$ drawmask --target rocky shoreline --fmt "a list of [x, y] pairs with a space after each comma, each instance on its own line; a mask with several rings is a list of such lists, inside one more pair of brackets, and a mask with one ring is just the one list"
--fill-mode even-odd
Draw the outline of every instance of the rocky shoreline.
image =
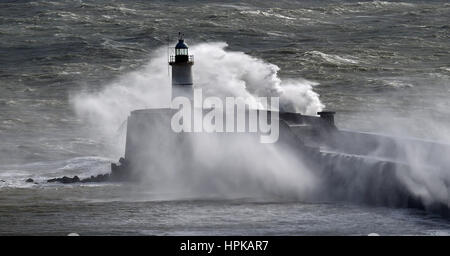
[[94, 176], [88, 177], [90, 178], [81, 179], [77, 176], [75, 176], [71, 178], [70, 177], [64, 176], [60, 178], [55, 178], [47, 180], [48, 183], [59, 182], [65, 184], [74, 183], [78, 183], [78, 182], [82, 183], [95, 182], [103, 182], [110, 181], [110, 174], [99, 174], [101, 175]]
[[[103, 182], [112, 182], [125, 181], [130, 180], [130, 176], [128, 172], [127, 173], [128, 168], [128, 164], [124, 158], [119, 158], [119, 164], [111, 163], [111, 173], [101, 174], [95, 176], [91, 176], [87, 178], [81, 179], [77, 176], [69, 177], [65, 176], [58, 178], [47, 179], [47, 183], [60, 183], [65, 184], [80, 183]], [[29, 178], [24, 182], [31, 183], [37, 183], [33, 179]]]

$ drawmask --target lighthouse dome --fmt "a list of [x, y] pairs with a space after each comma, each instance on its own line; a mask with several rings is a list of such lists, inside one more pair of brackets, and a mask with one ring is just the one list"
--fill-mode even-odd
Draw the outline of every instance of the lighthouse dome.
[[176, 44], [175, 49], [188, 49], [188, 46], [184, 43], [184, 39], [179, 39], [178, 43]]

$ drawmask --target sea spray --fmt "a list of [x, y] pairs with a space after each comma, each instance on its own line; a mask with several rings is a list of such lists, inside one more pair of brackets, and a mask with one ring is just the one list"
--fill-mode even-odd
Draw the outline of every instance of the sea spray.
[[[176, 140], [164, 135], [171, 128], [156, 126], [149, 128], [164, 142], [155, 148], [155, 140], [149, 140], [148, 154], [155, 156], [153, 161], [139, 166], [153, 191], [181, 191], [180, 195], [192, 194], [202, 196], [214, 194], [223, 197], [234, 195], [246, 197], [250, 195], [259, 196], [266, 194], [283, 196], [292, 195], [296, 198], [312, 198], [306, 195], [306, 191], [311, 191], [315, 183], [314, 178], [295, 153], [275, 145], [262, 147], [260, 143], [254, 140], [252, 135], [241, 134], [238, 138], [225, 139], [199, 135], [191, 142], [190, 146], [184, 147]], [[190, 51], [195, 55], [194, 74], [194, 88], [202, 88], [205, 97], [214, 96], [223, 99], [227, 97], [240, 97], [256, 101], [258, 97], [280, 97], [280, 110], [314, 115], [323, 108], [318, 96], [313, 90], [313, 83], [303, 79], [284, 81], [277, 76], [279, 67], [241, 52], [226, 51], [226, 43], [205, 43], [192, 46]], [[150, 62], [139, 70], [122, 76], [96, 93], [79, 93], [71, 98], [78, 115], [88, 121], [93, 128], [101, 132], [104, 137], [116, 140], [117, 131], [132, 110], [147, 108], [162, 108], [170, 106], [170, 78], [167, 72], [167, 58], [165, 49], [161, 48], [152, 53]], [[123, 143], [117, 143], [117, 153], [123, 155]]]
[[[372, 202], [390, 205], [396, 205], [390, 192], [405, 189], [426, 201], [427, 204], [440, 203], [448, 204], [448, 173], [443, 169], [430, 170], [421, 166], [427, 162], [443, 162], [442, 168], [449, 166], [444, 155], [438, 153], [432, 156], [414, 152], [414, 147], [398, 144], [393, 147], [405, 151], [403, 159], [411, 168], [401, 169], [377, 162], [372, 162], [371, 157], [378, 157], [379, 152], [390, 146], [381, 144], [367, 154], [369, 158], [351, 157], [338, 154], [323, 160], [330, 163], [324, 172], [314, 172], [295, 151], [274, 145], [262, 147], [260, 143], [255, 143], [250, 136], [244, 135], [239, 138], [227, 139], [226, 143], [218, 138], [200, 135], [182, 150], [178, 141], [163, 137], [159, 139], [163, 142], [159, 148], [152, 147], [149, 153], [158, 156], [151, 165], [142, 166], [154, 192], [170, 192], [179, 191], [180, 195], [195, 195], [201, 197], [215, 195], [223, 197], [236, 196], [251, 196], [274, 195], [305, 200], [348, 200], [360, 202]], [[284, 81], [277, 76], [278, 67], [240, 52], [225, 51], [226, 43], [207, 43], [191, 46], [191, 52], [196, 55], [194, 67], [194, 87], [202, 88], [206, 96], [225, 97], [232, 96], [246, 98], [280, 96], [280, 110], [314, 114], [323, 108], [318, 96], [312, 89], [313, 83], [303, 80], [294, 80]], [[76, 112], [104, 134], [113, 140], [117, 130], [133, 109], [169, 107], [170, 103], [170, 78], [167, 72], [166, 53], [163, 48], [152, 53], [150, 62], [140, 70], [122, 76], [99, 92], [94, 94], [80, 93], [72, 97]], [[152, 127], [154, 133], [162, 136], [171, 127]], [[123, 143], [118, 143], [118, 154], [123, 154]], [[385, 190], [386, 183], [393, 189]], [[399, 183], [388, 182], [395, 178]], [[393, 162], [401, 160], [397, 156]], [[384, 123], [390, 123], [385, 118]]]
[[227, 43], [204, 43], [192, 47], [192, 51], [195, 55], [194, 76], [194, 86], [202, 88], [206, 96], [224, 97], [229, 96], [248, 98], [249, 97], [268, 97], [275, 96], [280, 97], [280, 110], [285, 111], [296, 112], [309, 115], [314, 115], [323, 109], [323, 105], [320, 100], [318, 94], [313, 91], [313, 87], [316, 83], [303, 79], [291, 79], [287, 81], [282, 80], [278, 75], [279, 67], [241, 52], [225, 51]]
[[[313, 115], [322, 110], [324, 106], [319, 99], [319, 95], [312, 90], [315, 83], [303, 79], [284, 81], [277, 75], [279, 68], [275, 65], [263, 61], [241, 52], [226, 51], [227, 43], [205, 43], [192, 46], [190, 51], [195, 55], [194, 74], [194, 87], [203, 89], [205, 97], [215, 96], [220, 97], [240, 97], [247, 98], [280, 96], [280, 106], [281, 110]], [[85, 119], [106, 136], [115, 137], [117, 131], [132, 110], [146, 108], [157, 108], [170, 106], [171, 81], [168, 72], [167, 55], [165, 48], [160, 48], [152, 52], [150, 61], [139, 70], [122, 75], [113, 82], [104, 86], [98, 93], [80, 93], [72, 95], [71, 99], [76, 112], [81, 118]]]

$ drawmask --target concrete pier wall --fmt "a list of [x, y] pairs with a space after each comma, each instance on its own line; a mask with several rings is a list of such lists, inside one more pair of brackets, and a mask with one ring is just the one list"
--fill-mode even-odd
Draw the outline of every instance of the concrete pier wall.
[[[429, 155], [450, 151], [450, 146], [418, 140], [397, 138], [381, 135], [339, 130], [327, 120], [317, 117], [282, 112], [279, 117], [279, 141], [274, 144], [260, 144], [259, 139], [260, 133], [211, 133], [201, 132], [177, 133], [171, 130], [171, 119], [178, 110], [170, 109], [147, 109], [133, 111], [128, 118], [127, 136], [125, 158], [128, 174], [143, 180], [150, 178], [155, 186], [167, 186], [172, 180], [179, 183], [180, 179], [184, 180], [184, 184], [198, 184], [199, 180], [189, 180], [199, 175], [190, 175], [202, 169], [211, 169], [203, 173], [217, 175], [202, 183], [225, 179], [233, 180], [233, 173], [239, 173], [238, 168], [252, 168], [253, 161], [264, 159], [264, 163], [278, 162], [281, 156], [269, 152], [283, 152], [294, 155], [296, 159], [287, 157], [287, 161], [300, 161], [301, 165], [319, 178], [320, 184], [316, 194], [320, 200], [344, 200], [377, 205], [420, 208], [448, 215], [449, 204], [444, 199], [424, 197], [417, 193], [403, 177], [410, 177], [418, 167], [411, 165], [411, 157], [418, 156], [428, 159], [435, 159]], [[419, 171], [429, 171], [431, 176], [434, 170], [447, 167], [445, 160], [424, 164], [424, 169]], [[428, 185], [425, 180], [416, 179], [414, 187], [425, 189]], [[250, 184], [255, 181], [242, 178], [236, 184]], [[299, 166], [286, 164], [280, 169], [289, 166]], [[243, 147], [236, 151], [236, 145]], [[255, 159], [255, 154], [262, 155]], [[207, 149], [206, 155], [202, 148]]]

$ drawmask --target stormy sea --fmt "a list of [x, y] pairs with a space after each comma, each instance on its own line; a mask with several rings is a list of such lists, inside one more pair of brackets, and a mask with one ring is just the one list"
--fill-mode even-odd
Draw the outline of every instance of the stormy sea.
[[[270, 178], [256, 166], [241, 176], [260, 182], [260, 187], [253, 184], [236, 187], [231, 181], [220, 176], [204, 179], [191, 190], [181, 190], [186, 184], [175, 184], [163, 188], [136, 183], [102, 182], [63, 184], [45, 182], [49, 179], [65, 176], [85, 178], [110, 172], [111, 164], [124, 155], [127, 117], [132, 110], [165, 105], [170, 97], [170, 69], [167, 58], [181, 30], [195, 60], [193, 70], [194, 84], [210, 95], [252, 96], [274, 91], [280, 92], [282, 106], [290, 111], [311, 115], [323, 110], [335, 111], [336, 126], [343, 129], [419, 139], [450, 144], [450, 4], [444, 0], [415, 1], [314, 0], [172, 1], [120, 0], [1, 0], [0, 5], [0, 235], [66, 235], [73, 232], [82, 235], [369, 235], [450, 235], [450, 223], [448, 218], [424, 210], [367, 204], [363, 201], [319, 200], [307, 196], [303, 191], [315, 185], [310, 181], [314, 175], [306, 170], [295, 172], [282, 162], [272, 173], [277, 182], [265, 182]], [[450, 169], [426, 181], [429, 188], [439, 188], [442, 184], [450, 184]], [[292, 182], [300, 186], [295, 197], [283, 196], [287, 190], [292, 195]], [[440, 189], [439, 194], [450, 203], [450, 191]], [[204, 159], [214, 166], [215, 160], [208, 155]], [[252, 155], [256, 163], [265, 156]], [[330, 186], [329, 192], [339, 188]], [[266, 191], [277, 191], [276, 196]], [[447, 157], [438, 155], [439, 161]]]

